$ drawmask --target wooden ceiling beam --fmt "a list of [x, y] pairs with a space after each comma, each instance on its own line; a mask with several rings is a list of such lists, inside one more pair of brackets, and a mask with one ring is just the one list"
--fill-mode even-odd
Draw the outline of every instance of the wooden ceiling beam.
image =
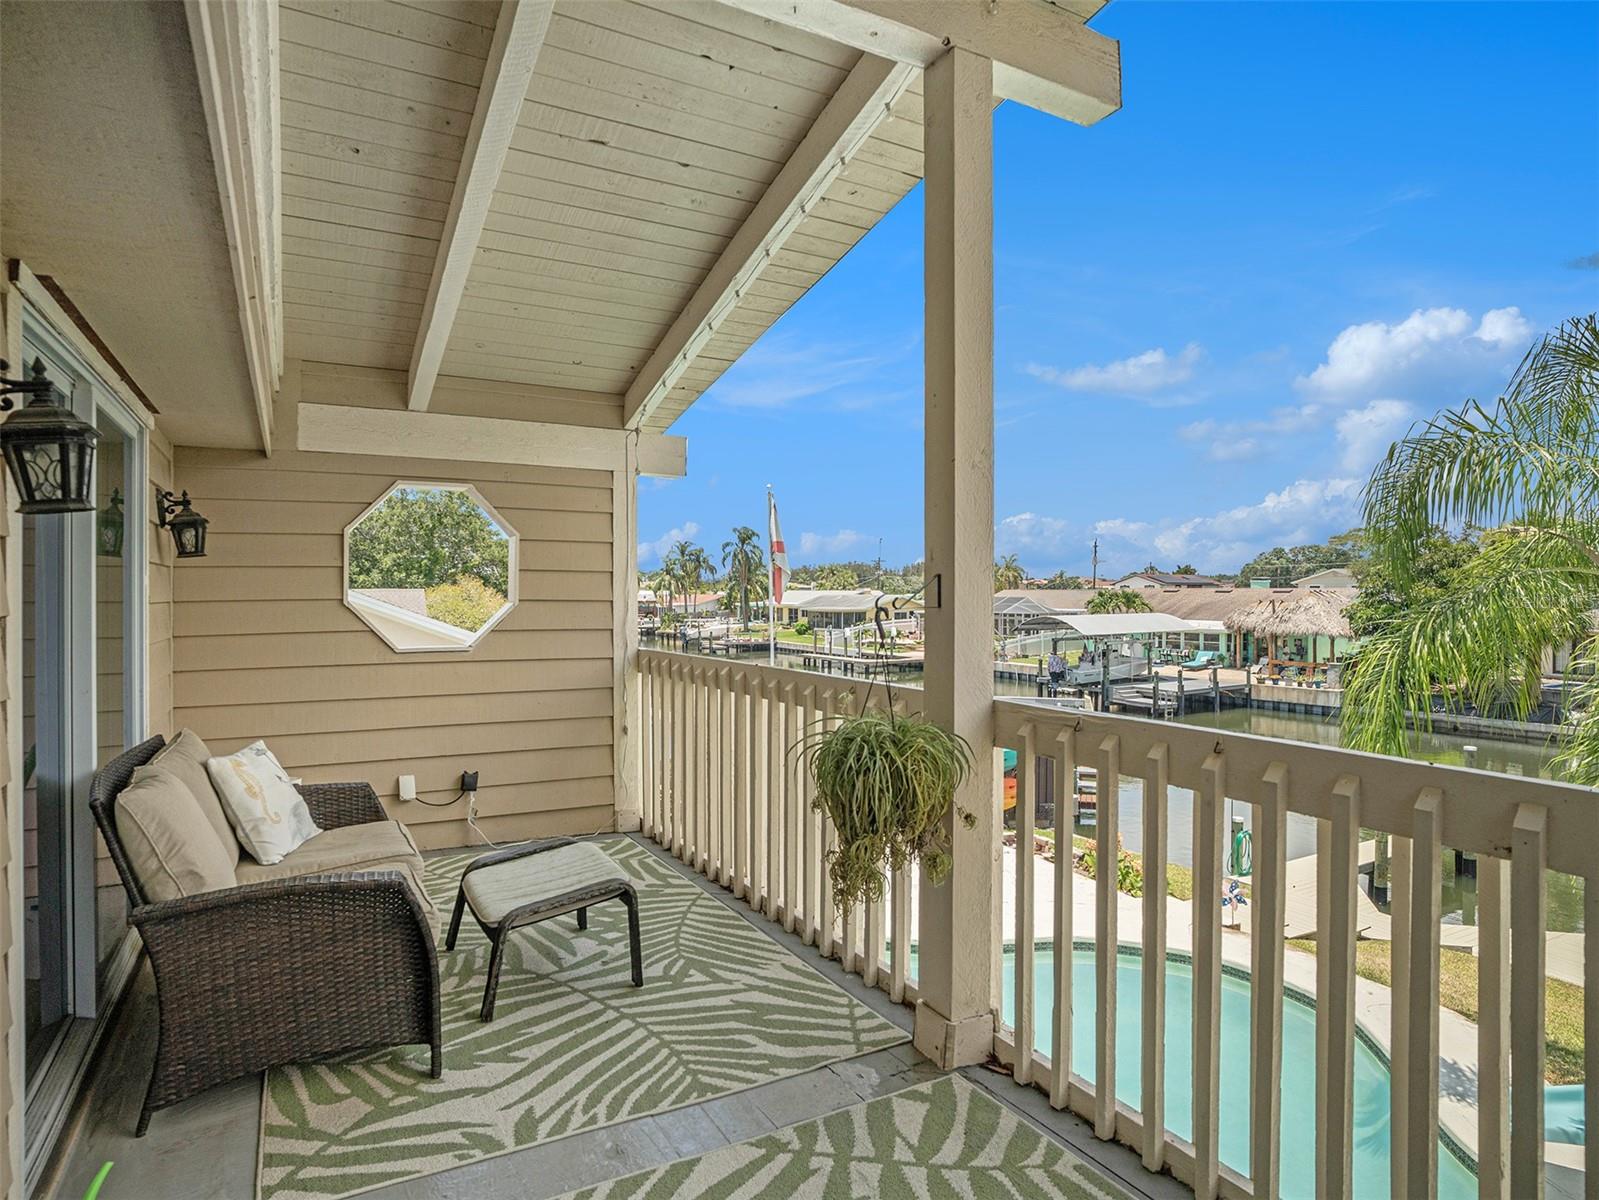
[[799, 0], [724, 0], [729, 6], [903, 63], [925, 68], [955, 44], [994, 61], [994, 94], [1081, 124], [1093, 124], [1121, 107], [1119, 42], [1087, 28], [1076, 15], [1046, 0]]
[[186, 14], [210, 139], [227, 242], [233, 268], [244, 347], [263, 452], [271, 455], [273, 403], [283, 369], [283, 347], [281, 179], [279, 169], [278, 10], [276, 4], [244, 5], [217, 0], [187, 0]]
[[623, 423], [629, 429], [639, 428], [658, 407], [684, 374], [773, 254], [777, 252], [914, 79], [915, 68], [864, 52], [770, 185], [766, 189], [628, 388], [625, 397]]
[[411, 410], [425, 410], [429, 404], [491, 204], [549, 25], [554, 0], [503, 0], [494, 33], [416, 337], [409, 372], [406, 401]]

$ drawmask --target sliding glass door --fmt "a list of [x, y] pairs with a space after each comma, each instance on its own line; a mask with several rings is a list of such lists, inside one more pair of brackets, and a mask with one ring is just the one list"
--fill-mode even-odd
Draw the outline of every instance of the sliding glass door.
[[87, 799], [95, 769], [145, 735], [146, 433], [140, 420], [56, 331], [30, 313], [24, 316], [26, 362], [40, 357], [77, 415], [94, 423], [100, 434], [95, 479], [96, 512], [21, 518], [21, 675], [25, 874], [25, 1056], [28, 1093], [25, 1121], [30, 1176], [55, 1138], [114, 996], [133, 961], [122, 892], [99, 847]]

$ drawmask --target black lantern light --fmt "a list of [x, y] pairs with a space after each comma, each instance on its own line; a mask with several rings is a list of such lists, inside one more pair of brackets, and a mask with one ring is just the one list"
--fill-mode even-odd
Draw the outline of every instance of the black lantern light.
[[11, 411], [13, 394], [26, 394], [29, 402], [0, 426], [0, 447], [20, 494], [19, 513], [40, 514], [92, 511], [95, 507], [91, 493], [95, 448], [100, 434], [93, 426], [73, 414], [65, 405], [65, 397], [47, 377], [42, 359], [36, 359], [27, 380], [14, 380], [2, 377], [10, 365], [0, 359], [0, 411]]
[[106, 508], [100, 511], [97, 532], [99, 556], [120, 558], [122, 554], [125, 529], [125, 522], [122, 499], [119, 489], [114, 488]]
[[207, 519], [194, 511], [186, 491], [179, 496], [157, 487], [158, 524], [171, 531], [178, 558], [206, 557], [206, 543]]

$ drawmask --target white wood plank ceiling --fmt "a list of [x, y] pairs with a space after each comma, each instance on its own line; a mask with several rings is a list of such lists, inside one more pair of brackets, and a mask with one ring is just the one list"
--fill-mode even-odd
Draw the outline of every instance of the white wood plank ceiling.
[[[724, 251], [861, 58], [858, 50], [711, 0], [559, 0], [550, 15], [445, 344], [440, 375], [624, 397]], [[502, 6], [470, 0], [282, 0], [281, 43], [284, 339], [289, 357], [403, 371], [410, 365]], [[876, 118], [852, 155], [714, 326], [656, 395], [642, 427], [664, 430], [921, 178], [920, 74], [906, 67], [887, 118]]]

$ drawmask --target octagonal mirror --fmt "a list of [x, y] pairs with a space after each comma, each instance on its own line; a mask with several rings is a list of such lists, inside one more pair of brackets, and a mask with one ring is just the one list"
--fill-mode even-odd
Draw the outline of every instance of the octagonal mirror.
[[346, 527], [344, 541], [344, 603], [394, 650], [403, 652], [467, 650], [478, 643], [517, 603], [517, 534], [471, 485], [397, 481]]

